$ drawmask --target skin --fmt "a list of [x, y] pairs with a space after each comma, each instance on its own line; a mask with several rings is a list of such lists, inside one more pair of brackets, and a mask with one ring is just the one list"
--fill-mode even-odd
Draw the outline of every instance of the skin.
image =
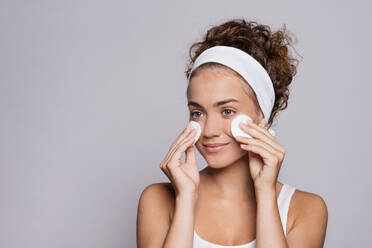
[[[193, 227], [200, 237], [210, 242], [221, 245], [241, 245], [256, 239], [256, 247], [323, 247], [328, 219], [327, 207], [323, 199], [315, 194], [296, 190], [292, 197], [289, 209], [285, 237], [279, 215], [277, 200], [283, 184], [277, 180], [278, 176], [285, 154], [285, 150], [269, 132], [264, 129], [265, 121], [262, 112], [258, 110], [252, 91], [246, 83], [228, 68], [206, 68], [194, 75], [189, 84], [187, 95], [188, 102], [196, 102], [199, 106], [189, 105], [190, 119], [199, 123], [202, 130], [201, 135], [195, 146], [209, 165], [199, 172], [200, 180], [197, 191], [197, 197], [191, 197], [191, 193], [178, 198], [171, 183], [160, 183], [152, 186], [142, 198], [148, 198], [142, 200], [141, 206], [150, 205], [154, 206], [155, 199], [161, 197], [162, 206], [157, 209], [166, 209], [169, 217], [169, 222], [164, 224], [163, 233], [164, 237], [158, 240], [164, 240], [167, 231], [170, 238], [164, 247], [171, 247], [183, 240], [184, 247], [190, 247]], [[254, 123], [247, 126], [241, 125], [242, 129], [253, 137], [252, 142], [248, 142], [248, 138], [234, 138], [231, 133], [230, 126], [232, 119], [239, 114], [247, 114], [253, 119]], [[209, 153], [202, 144], [207, 143], [226, 143], [230, 144], [218, 153]], [[215, 107], [213, 103], [233, 97], [238, 101]], [[156, 220], [148, 218], [147, 223], [140, 226], [146, 226]], [[143, 240], [150, 240], [150, 234], [146, 237], [139, 237]], [[172, 222], [174, 225], [168, 233], [168, 229]], [[157, 230], [161, 229], [158, 221]], [[139, 247], [156, 247], [143, 245]], [[248, 147], [241, 147], [245, 143]], [[140, 218], [139, 223], [144, 222]]]

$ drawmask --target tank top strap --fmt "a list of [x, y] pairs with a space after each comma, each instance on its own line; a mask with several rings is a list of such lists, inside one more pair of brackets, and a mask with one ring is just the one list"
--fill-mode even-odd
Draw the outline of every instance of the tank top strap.
[[295, 191], [295, 187], [291, 185], [284, 183], [283, 184], [283, 185], [277, 200], [280, 217], [282, 224], [285, 236], [286, 236], [286, 228], [288, 213], [290, 202], [293, 195]]

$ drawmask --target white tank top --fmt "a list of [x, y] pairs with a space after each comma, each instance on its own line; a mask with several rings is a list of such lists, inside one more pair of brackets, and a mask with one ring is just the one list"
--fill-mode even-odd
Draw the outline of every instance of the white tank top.
[[[280, 217], [285, 236], [286, 236], [286, 227], [288, 212], [289, 207], [292, 196], [295, 191], [295, 187], [285, 183], [284, 182], [277, 200]], [[252, 248], [256, 247], [256, 240], [254, 240], [248, 243], [240, 245], [232, 246], [228, 246], [220, 245], [213, 243], [210, 242], [203, 239], [197, 234], [195, 230], [194, 229], [194, 233], [193, 248]]]

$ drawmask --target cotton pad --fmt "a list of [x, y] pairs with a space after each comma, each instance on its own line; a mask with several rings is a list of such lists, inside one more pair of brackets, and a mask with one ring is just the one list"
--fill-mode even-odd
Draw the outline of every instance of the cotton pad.
[[247, 115], [238, 115], [232, 120], [231, 125], [231, 127], [230, 127], [232, 135], [235, 137], [239, 136], [251, 138], [251, 136], [244, 131], [239, 127], [240, 122], [243, 122], [244, 124], [248, 121], [252, 122], [252, 119]]
[[[231, 123], [231, 132], [234, 137], [240, 136], [245, 137], [252, 138], [251, 136], [244, 131], [239, 127], [240, 122], [243, 122], [244, 124], [248, 121], [252, 122], [252, 119], [247, 115], [242, 115], [239, 115], [234, 118]], [[268, 129], [272, 136], [275, 136], [275, 134], [274, 130], [270, 129]]]
[[195, 139], [193, 144], [195, 144], [199, 138], [201, 133], [201, 128], [199, 123], [195, 121], [190, 121], [190, 125], [191, 124], [193, 129], [196, 129], [197, 133], [196, 134]]

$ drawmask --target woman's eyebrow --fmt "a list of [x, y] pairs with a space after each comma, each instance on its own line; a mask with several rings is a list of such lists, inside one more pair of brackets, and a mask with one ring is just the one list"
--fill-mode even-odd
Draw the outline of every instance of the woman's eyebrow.
[[[224, 99], [226, 100], [219, 101], [213, 104], [214, 107], [216, 107], [232, 102], [239, 102], [238, 100], [233, 98], [228, 98], [230, 99]], [[189, 101], [188, 104], [188, 106], [194, 106], [199, 108], [204, 109], [204, 107], [198, 103], [193, 101]]]

